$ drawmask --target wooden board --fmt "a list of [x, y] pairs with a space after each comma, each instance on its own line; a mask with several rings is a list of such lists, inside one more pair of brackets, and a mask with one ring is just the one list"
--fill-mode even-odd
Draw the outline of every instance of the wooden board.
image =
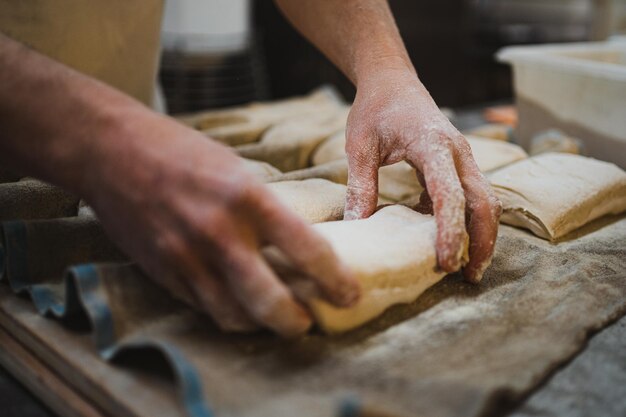
[[31, 352], [8, 333], [0, 326], [0, 364], [6, 369], [52, 410], [57, 414], [68, 417], [109, 417], [86, 399], [79, 395], [71, 385], [58, 374], [49, 368]]
[[99, 357], [88, 333], [69, 332], [56, 320], [39, 316], [29, 299], [15, 296], [3, 282], [0, 289], [0, 362], [40, 398], [49, 407], [63, 416], [98, 417], [118, 416], [141, 417], [176, 417], [185, 415], [178, 402], [172, 382], [112, 365]]

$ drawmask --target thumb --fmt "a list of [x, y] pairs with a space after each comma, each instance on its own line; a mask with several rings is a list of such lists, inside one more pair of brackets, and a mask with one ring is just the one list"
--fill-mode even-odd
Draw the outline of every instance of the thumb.
[[344, 220], [354, 220], [369, 217], [376, 209], [378, 202], [378, 179], [379, 159], [377, 155], [370, 155], [362, 149], [353, 149], [348, 154], [348, 177], [346, 203], [344, 213]]

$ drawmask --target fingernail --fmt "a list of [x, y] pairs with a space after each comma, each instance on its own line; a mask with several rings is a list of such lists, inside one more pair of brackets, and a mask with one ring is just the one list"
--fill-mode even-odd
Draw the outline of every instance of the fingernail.
[[361, 288], [360, 284], [356, 279], [351, 272], [348, 272], [343, 275], [350, 278], [345, 279], [338, 291], [339, 296], [335, 303], [343, 307], [351, 307], [355, 305], [359, 300], [361, 295]]

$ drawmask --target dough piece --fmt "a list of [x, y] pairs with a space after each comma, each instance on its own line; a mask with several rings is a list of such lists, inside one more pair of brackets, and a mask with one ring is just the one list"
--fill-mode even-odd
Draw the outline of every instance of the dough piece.
[[[404, 201], [420, 194], [424, 190], [417, 179], [414, 168], [407, 163], [403, 161], [395, 164], [383, 167], [379, 171], [379, 196], [395, 202]], [[520, 146], [495, 140], [469, 136], [467, 139], [471, 147], [475, 160], [480, 168], [484, 173], [527, 157], [526, 153]], [[318, 165], [345, 159], [345, 131], [331, 137], [320, 145], [313, 155], [313, 165]]]
[[259, 140], [263, 132], [273, 125], [287, 119], [305, 114], [310, 114], [326, 110], [338, 109], [343, 104], [336, 91], [330, 87], [323, 87], [316, 90], [307, 96], [271, 102], [255, 103], [227, 109], [207, 111], [178, 117], [179, 121], [203, 132], [212, 138], [232, 146], [255, 142]]
[[508, 125], [504, 124], [492, 123], [494, 124], [485, 124], [463, 132], [464, 135], [474, 136], [492, 139], [507, 142], [512, 135], [512, 127]]
[[276, 181], [301, 180], [315, 178], [322, 178], [336, 183], [345, 185], [347, 184], [348, 166], [346, 159], [340, 159], [315, 166], [282, 174]]
[[344, 209], [346, 194], [346, 186], [321, 179], [309, 179], [302, 181], [288, 181], [271, 183], [267, 185], [271, 192], [275, 194], [282, 203], [294, 211], [309, 223], [318, 223], [342, 219]]
[[263, 182], [269, 182], [281, 176], [282, 172], [276, 168], [269, 164], [265, 162], [258, 161], [242, 158], [244, 163], [244, 167], [247, 171], [251, 173], [258, 179]]
[[[484, 138], [473, 136], [465, 136], [471, 148], [475, 159], [481, 171], [486, 172], [490, 171], [528, 157], [525, 151], [517, 145], [492, 139]], [[314, 165], [318, 165], [339, 159], [345, 158], [345, 132], [341, 132], [331, 137], [320, 145], [314, 154], [312, 159]]]
[[237, 152], [242, 156], [247, 158], [265, 161], [284, 172], [305, 168], [310, 165], [311, 155], [317, 146], [332, 135], [344, 129], [350, 108], [345, 106], [334, 109], [320, 111], [314, 114], [307, 114], [287, 119], [269, 128], [262, 136], [258, 143], [244, 145], [237, 147]]
[[344, 158], [346, 157], [345, 146], [345, 129], [336, 133], [320, 144], [314, 152], [312, 156], [312, 165], [317, 166], [329, 162]]
[[500, 221], [504, 223], [528, 229], [541, 238], [555, 240], [599, 217], [609, 214], [616, 214], [626, 211], [626, 173], [613, 164], [572, 154], [546, 153], [521, 161], [492, 173], [489, 178], [497, 195], [502, 202], [504, 211]]
[[[423, 189], [417, 179], [414, 169], [407, 162], [400, 162], [398, 163], [380, 168], [379, 173], [379, 195], [384, 199], [395, 202], [402, 201], [415, 195], [419, 195]], [[312, 159], [314, 166], [325, 166], [332, 163], [336, 170], [343, 169], [346, 171], [336, 176], [347, 180], [347, 166], [345, 150], [345, 130], [334, 135], [324, 142], [318, 147], [313, 155]], [[338, 161], [344, 161], [343, 165]]]
[[488, 172], [528, 157], [527, 153], [519, 146], [517, 145], [492, 139], [473, 136], [466, 136], [476, 162], [479, 168], [483, 172]]
[[[438, 271], [435, 247], [436, 233], [436, 224], [432, 216], [423, 215], [402, 206], [395, 205], [383, 208], [369, 218], [363, 220], [321, 223], [313, 227], [329, 241], [338, 257], [351, 269], [361, 284], [362, 290], [361, 300], [354, 307], [343, 309], [334, 307], [319, 298], [310, 298], [307, 302], [316, 321], [322, 330], [329, 333], [343, 332], [357, 327], [376, 317], [395, 304], [412, 302], [428, 288], [444, 277], [446, 273]], [[293, 277], [285, 277], [286, 281], [295, 288]]]

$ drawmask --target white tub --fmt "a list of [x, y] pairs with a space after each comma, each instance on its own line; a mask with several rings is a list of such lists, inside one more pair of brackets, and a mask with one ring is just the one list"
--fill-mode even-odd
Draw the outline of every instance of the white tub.
[[513, 65], [514, 83], [520, 120], [516, 135], [521, 145], [527, 148], [533, 135], [543, 130], [557, 128], [579, 138], [584, 142], [588, 155], [617, 164], [626, 169], [626, 44], [619, 42], [562, 44], [505, 48], [498, 53], [498, 59]]

